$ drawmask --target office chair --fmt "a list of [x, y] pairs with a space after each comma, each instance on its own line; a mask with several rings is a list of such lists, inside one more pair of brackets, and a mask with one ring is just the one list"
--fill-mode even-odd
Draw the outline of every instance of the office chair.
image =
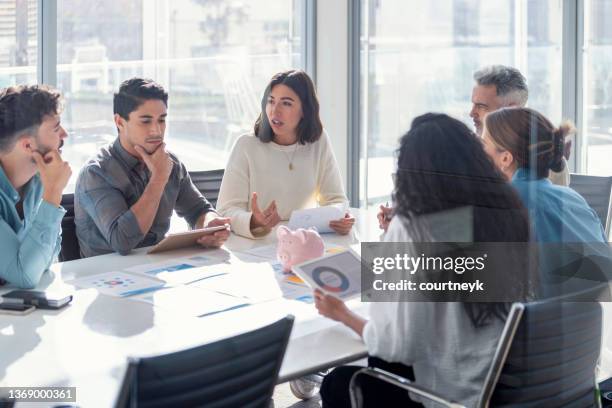
[[74, 194], [64, 194], [61, 201], [61, 205], [66, 211], [61, 223], [62, 235], [61, 250], [59, 256], [59, 260], [63, 262], [78, 259], [80, 259], [80, 249], [76, 233], [76, 228], [74, 220], [75, 215], [74, 212]]
[[[595, 371], [600, 352], [602, 332], [602, 307], [595, 299], [599, 299], [609, 291], [607, 282], [577, 293], [530, 303], [514, 303], [510, 310], [480, 396], [480, 407], [569, 407], [585, 407], [598, 406]], [[399, 376], [392, 374], [380, 369], [368, 367], [360, 370], [352, 376], [350, 387], [350, 395], [353, 408], [362, 407], [363, 395], [361, 383], [366, 375], [392, 384], [418, 395], [424, 400], [430, 400], [442, 406], [458, 408], [463, 406]], [[458, 382], [462, 376], [457, 372]]]
[[195, 171], [189, 172], [189, 174], [193, 183], [196, 187], [215, 208], [216, 206], [222, 179], [224, 174], [224, 169], [217, 169], [219, 170], [201, 171]]
[[570, 174], [570, 187], [584, 197], [587, 202], [595, 211], [599, 217], [604, 227], [606, 237], [609, 237], [612, 218], [612, 177], [605, 177], [576, 174]]
[[255, 407], [268, 408], [277, 379], [295, 317], [290, 315], [280, 320], [262, 328], [230, 338], [182, 351], [154, 357], [129, 360], [128, 367], [115, 408], [131, 407], [181, 407], [204, 406], [212, 408]]

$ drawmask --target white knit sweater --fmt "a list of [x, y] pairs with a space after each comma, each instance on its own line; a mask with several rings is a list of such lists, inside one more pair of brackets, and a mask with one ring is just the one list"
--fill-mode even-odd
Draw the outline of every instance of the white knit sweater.
[[[216, 210], [223, 216], [231, 218], [232, 231], [240, 235], [251, 238], [256, 237], [250, 229], [251, 209], [251, 197], [253, 192], [257, 192], [259, 206], [262, 211], [275, 199], [281, 220], [288, 220], [293, 210], [336, 204], [346, 205], [348, 201], [342, 185], [340, 171], [325, 130], [318, 141], [304, 145], [298, 144], [283, 146], [273, 142], [263, 143], [252, 134], [243, 135], [236, 142], [230, 155], [221, 186]], [[291, 162], [293, 170], [288, 169]]]

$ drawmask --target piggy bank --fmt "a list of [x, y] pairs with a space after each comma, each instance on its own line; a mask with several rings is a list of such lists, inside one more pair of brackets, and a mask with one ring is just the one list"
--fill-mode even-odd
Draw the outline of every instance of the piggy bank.
[[278, 245], [277, 248], [277, 257], [282, 265], [284, 272], [290, 272], [293, 266], [299, 264], [308, 260], [320, 257], [324, 255], [324, 244], [319, 234], [313, 230], [298, 229], [293, 231], [285, 226], [279, 226], [277, 230]]

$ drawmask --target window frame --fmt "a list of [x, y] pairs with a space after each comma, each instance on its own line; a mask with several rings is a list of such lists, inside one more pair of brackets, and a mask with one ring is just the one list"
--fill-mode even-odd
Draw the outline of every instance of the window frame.
[[[53, 86], [57, 85], [57, 0], [38, 0], [38, 44], [37, 77], [38, 83], [42, 83]], [[316, 0], [302, 0], [302, 6], [299, 11], [302, 17], [302, 54], [301, 62], [306, 71], [315, 82], [316, 74]]]
[[[59, 71], [58, 58], [58, 13], [59, 0], [36, 0], [37, 10], [37, 37], [38, 45], [35, 77], [38, 84], [45, 84], [57, 88], [59, 83], [58, 76]], [[300, 66], [316, 81], [316, 40], [317, 36], [316, 27], [316, 0], [290, 0], [294, 3], [292, 20], [300, 25]], [[162, 69], [150, 75], [167, 84], [167, 70]], [[143, 12], [156, 12], [157, 1], [143, 6]], [[76, 168], [73, 173], [78, 174], [80, 168]], [[71, 192], [72, 188], [70, 184], [66, 192]]]
[[[585, 16], [586, 0], [562, 0], [562, 117], [571, 120], [576, 126], [577, 134], [572, 137], [573, 151], [569, 166], [571, 172], [586, 172], [586, 138], [581, 136], [584, 126], [584, 74]], [[361, 178], [362, 171], [367, 175], [367, 166], [360, 170], [361, 142], [361, 130], [365, 119], [360, 111], [361, 88], [360, 84], [361, 72], [361, 61], [360, 46], [362, 30], [361, 0], [346, 0], [348, 11], [346, 15], [334, 16], [339, 19], [346, 19], [348, 52], [346, 64], [347, 68], [345, 82], [347, 93], [346, 160], [347, 192], [351, 205], [358, 207], [360, 203], [359, 199], [361, 191], [367, 188], [367, 180]], [[57, 85], [57, 0], [38, 0], [38, 43], [37, 76], [38, 83], [43, 83], [53, 86]], [[317, 24], [317, 13], [322, 13], [317, 8], [317, 0], [303, 0], [300, 10], [302, 21], [302, 66], [317, 84], [317, 74], [327, 75], [323, 72], [317, 73], [318, 58], [322, 51], [318, 49], [316, 39], [325, 35]]]
[[[572, 154], [569, 163], [570, 172], [586, 173], [586, 137], [581, 137], [584, 125], [584, 91], [583, 48], [585, 40], [585, 0], [560, 0], [562, 4], [562, 37], [561, 41], [562, 53], [562, 91], [561, 112], [564, 119], [570, 120], [575, 124], [577, 131], [576, 135], [572, 136]], [[361, 99], [360, 81], [361, 75], [361, 65], [360, 44], [362, 33], [362, 19], [361, 6], [362, 0], [349, 1], [349, 54], [350, 58], [348, 66], [349, 72], [348, 78], [349, 92], [348, 104], [349, 118], [347, 174], [348, 193], [351, 206], [358, 207], [362, 204], [359, 199], [362, 194], [365, 198], [363, 207], [368, 208], [367, 183], [367, 161], [360, 169], [361, 145], [360, 136], [361, 128], [367, 119], [362, 117], [364, 113], [360, 111]], [[360, 171], [364, 171], [363, 179]]]

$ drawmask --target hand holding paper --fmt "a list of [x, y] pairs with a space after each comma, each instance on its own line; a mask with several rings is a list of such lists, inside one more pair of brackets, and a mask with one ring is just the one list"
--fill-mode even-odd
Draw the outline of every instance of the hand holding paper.
[[339, 208], [335, 206], [326, 206], [322, 207], [300, 210], [293, 211], [288, 224], [289, 228], [294, 230], [300, 228], [308, 229], [313, 227], [316, 228], [319, 233], [329, 233], [334, 231], [330, 226], [330, 221], [341, 220], [344, 216], [344, 212]]
[[345, 235], [349, 234], [355, 222], [355, 218], [348, 212], [346, 212], [343, 218], [338, 220], [334, 220], [330, 221], [329, 226], [337, 233], [341, 235]]

